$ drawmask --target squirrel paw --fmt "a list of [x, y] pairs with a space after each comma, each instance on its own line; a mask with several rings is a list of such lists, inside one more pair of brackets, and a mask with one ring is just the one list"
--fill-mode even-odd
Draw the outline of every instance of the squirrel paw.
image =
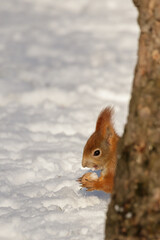
[[80, 182], [81, 186], [87, 188], [87, 191], [91, 191], [96, 190], [96, 185], [95, 187], [96, 181], [94, 181], [98, 179], [98, 177], [96, 173], [89, 172], [85, 174], [84, 175], [76, 181]]

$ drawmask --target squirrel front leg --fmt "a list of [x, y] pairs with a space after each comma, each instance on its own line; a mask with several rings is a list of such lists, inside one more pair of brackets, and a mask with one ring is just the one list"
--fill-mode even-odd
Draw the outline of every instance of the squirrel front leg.
[[87, 189], [87, 191], [100, 190], [105, 191], [107, 193], [111, 193], [113, 188], [114, 179], [114, 175], [110, 174], [106, 176], [102, 176], [102, 174], [98, 179], [98, 175], [96, 179], [94, 174], [94, 178], [93, 175], [93, 174], [94, 173], [90, 172], [85, 174], [79, 179], [80, 184], [81, 182], [82, 187], [88, 188]]

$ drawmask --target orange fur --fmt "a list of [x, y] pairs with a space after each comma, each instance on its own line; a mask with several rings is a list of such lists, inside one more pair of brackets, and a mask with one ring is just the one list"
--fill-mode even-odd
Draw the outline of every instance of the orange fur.
[[[91, 171], [87, 173], [77, 180], [83, 185], [81, 186], [87, 188], [87, 191], [100, 190], [104, 191], [111, 194], [113, 188], [114, 182], [114, 178], [117, 162], [116, 152], [117, 148], [117, 144], [119, 137], [115, 131], [113, 126], [112, 119], [113, 109], [107, 106], [100, 114], [97, 120], [95, 132], [91, 135], [86, 144], [84, 148], [82, 164], [83, 167], [87, 167], [91, 168], [95, 167], [97, 170], [101, 169], [101, 174], [99, 178], [93, 179]], [[99, 155], [97, 156], [94, 155], [97, 150], [99, 151]]]
[[106, 131], [107, 127], [112, 128], [111, 124], [111, 120], [113, 112], [113, 109], [110, 107], [105, 108], [103, 111], [102, 110], [98, 117], [96, 125], [96, 131], [100, 131], [103, 137], [105, 137], [106, 133]]

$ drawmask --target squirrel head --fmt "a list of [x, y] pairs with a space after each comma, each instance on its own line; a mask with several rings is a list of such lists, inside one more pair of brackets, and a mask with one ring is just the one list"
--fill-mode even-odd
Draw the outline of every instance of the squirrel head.
[[112, 108], [106, 107], [100, 114], [97, 120], [95, 132], [91, 135], [85, 145], [83, 153], [82, 166], [84, 167], [93, 168], [97, 170], [102, 170], [110, 159], [112, 154], [115, 150], [116, 143], [118, 136], [115, 131], [112, 124], [111, 120], [113, 112]]

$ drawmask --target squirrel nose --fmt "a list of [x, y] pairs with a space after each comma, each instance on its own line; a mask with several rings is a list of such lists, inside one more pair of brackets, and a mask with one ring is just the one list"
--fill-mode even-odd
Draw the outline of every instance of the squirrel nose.
[[86, 159], [83, 158], [82, 161], [82, 167], [85, 167], [83, 168], [87, 167], [87, 163]]

